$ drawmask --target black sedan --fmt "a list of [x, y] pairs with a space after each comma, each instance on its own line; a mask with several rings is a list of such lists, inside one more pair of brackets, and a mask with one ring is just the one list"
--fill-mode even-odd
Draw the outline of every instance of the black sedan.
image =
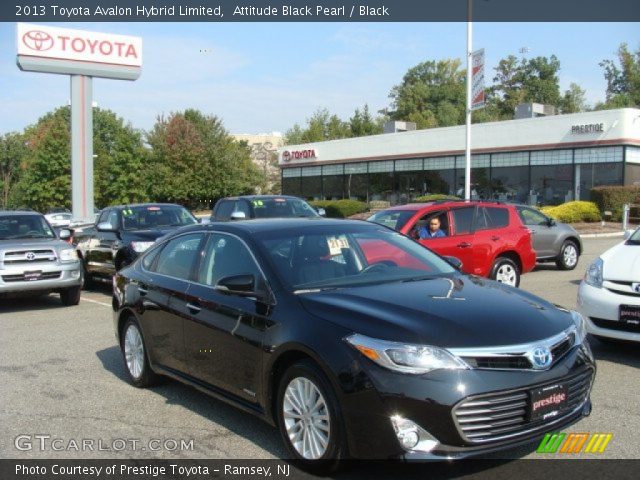
[[407, 237], [379, 225], [357, 221], [294, 219], [206, 224], [183, 228], [161, 240], [130, 266], [120, 271], [114, 278], [114, 326], [132, 384], [146, 388], [160, 375], [180, 380], [276, 425], [291, 456], [311, 465], [332, 466], [337, 460], [348, 457], [425, 459], [476, 456], [529, 443], [549, 432], [560, 430], [591, 412], [590, 391], [596, 369], [580, 314], [557, 307], [526, 292], [484, 279], [465, 275], [454, 269], [455, 259], [441, 258]]

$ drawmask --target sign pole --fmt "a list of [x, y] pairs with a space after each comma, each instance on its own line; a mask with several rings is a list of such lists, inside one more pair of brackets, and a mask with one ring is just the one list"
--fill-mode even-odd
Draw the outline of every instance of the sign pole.
[[93, 161], [93, 133], [92, 100], [92, 77], [84, 75], [71, 75], [71, 151], [72, 209], [73, 217], [88, 222], [93, 221], [94, 213]]
[[467, 39], [467, 66], [466, 85], [467, 89], [466, 96], [466, 136], [465, 159], [465, 200], [471, 200], [471, 120], [472, 74], [472, 0], [467, 0], [468, 4]]

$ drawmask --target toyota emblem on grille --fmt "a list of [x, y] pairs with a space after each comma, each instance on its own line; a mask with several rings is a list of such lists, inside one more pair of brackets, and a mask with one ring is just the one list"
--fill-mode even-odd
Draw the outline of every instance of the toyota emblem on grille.
[[44, 31], [32, 30], [25, 33], [22, 38], [23, 42], [26, 46], [32, 50], [41, 51], [45, 51], [50, 49], [53, 47], [54, 43], [53, 37]]
[[37, 255], [33, 252], [28, 252], [25, 254], [25, 258], [29, 261], [31, 261], [35, 260], [36, 256]]
[[531, 353], [530, 358], [532, 362], [534, 369], [543, 369], [547, 368], [551, 365], [552, 361], [552, 355], [550, 349], [547, 347], [536, 347]]

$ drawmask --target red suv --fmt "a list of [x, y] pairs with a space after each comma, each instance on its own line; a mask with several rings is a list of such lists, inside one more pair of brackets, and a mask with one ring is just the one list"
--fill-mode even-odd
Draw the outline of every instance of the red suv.
[[536, 254], [532, 247], [530, 230], [523, 225], [514, 205], [480, 201], [446, 201], [438, 202], [397, 206], [376, 213], [367, 220], [387, 226], [412, 237], [428, 248], [444, 256], [454, 256], [462, 262], [462, 270], [467, 273], [490, 278], [517, 287], [520, 282], [520, 275], [533, 269], [536, 261]]

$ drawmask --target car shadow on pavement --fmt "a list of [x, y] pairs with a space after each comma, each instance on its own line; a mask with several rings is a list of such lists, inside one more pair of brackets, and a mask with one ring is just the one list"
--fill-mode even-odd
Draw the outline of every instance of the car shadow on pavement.
[[5, 298], [0, 298], [0, 314], [9, 313], [14, 313], [31, 311], [48, 310], [55, 308], [63, 309], [71, 307], [65, 307], [61, 302], [58, 294], [50, 294], [48, 295], [11, 297]]
[[[148, 389], [153, 392], [164, 397], [167, 404], [172, 405], [178, 405], [188, 409], [199, 415], [208, 421], [221, 426], [234, 433], [248, 440], [277, 458], [284, 458], [286, 454], [277, 430], [258, 418], [244, 412], [191, 387], [170, 379], [163, 379], [160, 384]], [[113, 346], [95, 353], [106, 370], [110, 372], [123, 381], [128, 382], [127, 376], [120, 351], [117, 346]], [[231, 452], [229, 456], [238, 457], [238, 452]], [[213, 448], [217, 447], [215, 443], [211, 443]]]
[[596, 360], [603, 360], [625, 365], [636, 368], [640, 368], [640, 356], [638, 352], [638, 347], [637, 342], [628, 342], [612, 340], [601, 340], [590, 335], [589, 339], [591, 348]]

